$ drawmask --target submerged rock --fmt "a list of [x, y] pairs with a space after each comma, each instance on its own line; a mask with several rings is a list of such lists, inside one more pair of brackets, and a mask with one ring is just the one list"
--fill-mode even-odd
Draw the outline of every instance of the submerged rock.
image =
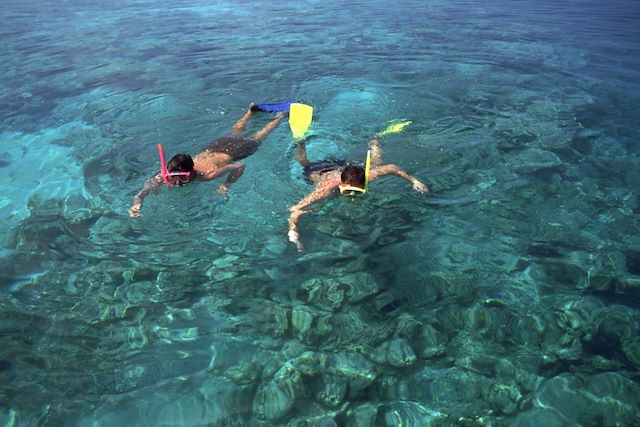
[[488, 406], [483, 398], [483, 391], [489, 387], [490, 381], [476, 374], [466, 372], [456, 368], [444, 369], [424, 367], [419, 370], [414, 370], [401, 377], [387, 375], [376, 381], [376, 388], [379, 398], [386, 400], [399, 400], [420, 402], [434, 410], [445, 411], [448, 415], [458, 417], [477, 413]]
[[594, 317], [604, 306], [600, 300], [592, 297], [584, 297], [566, 302], [556, 314], [556, 321], [559, 328], [564, 331], [577, 331], [583, 329], [592, 321]]
[[333, 314], [329, 319], [333, 328], [340, 332], [328, 336], [329, 340], [325, 349], [344, 349], [346, 345], [352, 347], [355, 345], [368, 345], [370, 341], [376, 339], [378, 331], [376, 327], [365, 321], [364, 317], [359, 312], [352, 310]]
[[640, 414], [637, 409], [640, 407], [640, 385], [632, 379], [617, 373], [609, 372], [595, 375], [589, 378], [585, 386], [585, 394], [593, 403], [589, 408], [588, 412], [591, 416], [591, 419], [605, 419], [610, 420], [609, 425], [640, 425]]
[[633, 355], [637, 348], [636, 344], [640, 339], [640, 323], [636, 311], [628, 307], [619, 305], [611, 305], [601, 309], [590, 323], [586, 326], [583, 340], [584, 352], [593, 355], [599, 355], [605, 358], [624, 364], [631, 362], [637, 366], [638, 355]]
[[318, 389], [316, 395], [316, 400], [325, 405], [331, 407], [337, 407], [344, 399], [346, 395], [348, 383], [346, 377], [330, 374], [322, 375], [318, 384]]
[[434, 358], [443, 355], [446, 351], [446, 347], [447, 337], [430, 325], [424, 325], [418, 333], [415, 342], [418, 355], [423, 358]]
[[529, 148], [507, 156], [506, 160], [508, 164], [515, 172], [529, 174], [540, 170], [552, 168], [560, 166], [562, 162], [556, 154], [550, 151], [534, 148]]
[[303, 387], [302, 374], [295, 364], [292, 362], [288, 362], [277, 371], [273, 378], [273, 380], [281, 390], [282, 390], [294, 401], [303, 391]]
[[336, 280], [319, 278], [315, 278], [307, 281], [302, 284], [299, 293], [299, 297], [306, 302], [314, 305], [321, 309], [333, 311], [337, 310], [343, 305], [348, 295], [352, 293], [351, 288], [347, 285]]
[[319, 310], [310, 306], [298, 305], [292, 308], [291, 319], [292, 331], [297, 338], [306, 343], [312, 343], [325, 336], [331, 333], [334, 327], [332, 323], [331, 316], [329, 312]]
[[517, 415], [513, 421], [509, 425], [513, 427], [536, 427], [540, 426], [551, 427], [562, 427], [573, 424], [552, 408], [536, 408], [530, 409]]
[[589, 404], [589, 402], [581, 392], [582, 384], [578, 377], [571, 375], [563, 375], [552, 378], [543, 383], [537, 392], [533, 401], [535, 406], [541, 408], [553, 408], [569, 421], [578, 422], [580, 415], [585, 411]]
[[379, 286], [376, 281], [374, 276], [372, 274], [364, 272], [358, 272], [346, 275], [341, 278], [342, 282], [350, 286], [351, 292], [349, 296], [349, 302], [356, 303], [361, 301], [379, 292]]
[[293, 409], [296, 399], [304, 394], [303, 372], [308, 371], [310, 374], [316, 370], [308, 370], [317, 364], [317, 359], [313, 357], [313, 353], [305, 353], [299, 357], [287, 362], [274, 374], [272, 379], [260, 385], [254, 398], [253, 407], [253, 411], [258, 418], [271, 421], [278, 420], [288, 415]]
[[443, 420], [446, 416], [440, 412], [432, 410], [418, 403], [412, 402], [394, 402], [381, 408], [384, 414], [384, 421], [381, 425], [390, 427], [405, 426], [428, 426], [439, 420]]
[[378, 312], [382, 314], [390, 314], [399, 309], [400, 307], [405, 305], [407, 301], [395, 293], [391, 291], [386, 291], [376, 296], [373, 301], [373, 305]]
[[[270, 421], [276, 421], [286, 418], [292, 412], [297, 400], [312, 396], [312, 392], [309, 388], [313, 383], [313, 379], [318, 377], [325, 369], [327, 358], [324, 354], [307, 351], [286, 362], [274, 373], [272, 378], [259, 386], [253, 401], [253, 411], [259, 419]], [[335, 385], [339, 383], [340, 379], [333, 381], [326, 379], [326, 386], [319, 388], [325, 392], [320, 394], [324, 403], [336, 402], [334, 406], [338, 405], [343, 399], [345, 393], [340, 391], [340, 387]]]
[[346, 415], [346, 421], [345, 425], [348, 427], [373, 427], [377, 425], [376, 421], [378, 414], [378, 406], [370, 403], [366, 403], [364, 404], [358, 405], [347, 410]]
[[630, 295], [637, 298], [640, 297], [640, 276], [636, 275], [622, 275], [615, 280], [615, 287], [616, 293], [621, 294], [625, 294]]
[[627, 342], [623, 343], [623, 351], [628, 360], [635, 365], [636, 369], [640, 368], [640, 339], [633, 340], [635, 341]]
[[490, 356], [480, 355], [471, 357], [460, 359], [457, 364], [462, 367], [468, 370], [485, 376], [491, 378], [497, 378], [505, 380], [513, 379], [515, 374], [515, 367], [511, 361], [505, 358], [498, 358]]
[[523, 398], [523, 394], [519, 388], [513, 385], [501, 384], [492, 384], [489, 388], [485, 397], [495, 411], [500, 414], [512, 415], [519, 409], [519, 405]]
[[409, 340], [412, 340], [419, 335], [423, 327], [423, 325], [411, 315], [407, 313], [403, 313], [397, 318], [395, 328], [397, 336], [403, 337]]
[[300, 305], [293, 308], [291, 318], [292, 316], [292, 326], [294, 332], [300, 335], [304, 335], [309, 333], [311, 329], [313, 323], [314, 317], [312, 311], [308, 307]]
[[254, 362], [248, 362], [246, 363], [240, 363], [227, 369], [224, 373], [225, 377], [226, 377], [238, 384], [251, 384], [256, 383], [261, 373], [263, 368], [261, 364]]
[[305, 416], [298, 419], [295, 419], [287, 423], [287, 427], [338, 427], [339, 425], [336, 421], [333, 416], [327, 415], [319, 415], [321, 416], [309, 417]]
[[289, 331], [291, 314], [288, 310], [279, 306], [273, 310], [273, 333], [277, 336], [285, 336]]
[[[513, 425], [537, 425], [546, 420], [553, 420], [552, 425], [638, 425], [640, 418], [637, 409], [640, 404], [640, 388], [634, 381], [619, 374], [609, 372], [590, 376], [563, 374], [550, 379], [544, 382], [535, 393], [532, 404], [538, 409], [520, 414]], [[534, 414], [539, 423], [525, 422], [530, 414]]]
[[382, 344], [372, 353], [372, 358], [375, 362], [380, 363], [388, 364], [395, 367], [404, 367], [413, 364], [416, 360], [416, 356], [409, 342], [403, 338], [395, 338]]
[[363, 272], [346, 273], [340, 269], [329, 277], [315, 277], [304, 282], [300, 285], [296, 297], [305, 302], [313, 305], [323, 310], [336, 311], [343, 307], [347, 302], [355, 303], [363, 300], [375, 294], [379, 291], [379, 287], [374, 278], [371, 274]]
[[377, 376], [376, 372], [372, 363], [367, 360], [363, 355], [356, 353], [342, 352], [334, 355], [330, 360], [328, 368], [330, 372], [340, 376], [346, 379], [349, 385], [349, 393], [350, 397], [356, 396], [358, 392], [369, 386], [375, 380]]
[[253, 403], [253, 413], [260, 419], [270, 421], [278, 420], [286, 416], [293, 410], [294, 402], [294, 397], [287, 394], [274, 380], [260, 386], [257, 391]]

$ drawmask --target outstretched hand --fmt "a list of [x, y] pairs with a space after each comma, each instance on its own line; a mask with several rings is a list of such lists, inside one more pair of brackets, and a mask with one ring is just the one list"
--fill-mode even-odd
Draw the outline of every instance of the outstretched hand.
[[421, 193], [425, 193], [429, 191], [428, 187], [417, 179], [416, 178], [413, 182], [413, 189]]
[[128, 212], [129, 216], [133, 218], [139, 217], [141, 214], [141, 206], [136, 204], [135, 204], [133, 205], [132, 205]]
[[216, 191], [219, 195], [228, 195], [229, 191], [229, 186], [225, 183], [223, 183], [219, 185]]

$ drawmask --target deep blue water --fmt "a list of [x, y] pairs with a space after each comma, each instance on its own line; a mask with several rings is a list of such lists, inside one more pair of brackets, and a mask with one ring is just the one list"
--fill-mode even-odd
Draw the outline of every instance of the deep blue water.
[[[640, 207], [637, 190], [640, 179], [640, 2], [636, 1], [347, 1], [46, 1], [24, 2], [9, 0], [0, 9], [0, 422], [7, 426], [252, 425], [366, 426], [423, 425], [638, 425], [640, 401]], [[287, 209], [311, 190], [294, 158], [295, 146], [286, 123], [278, 127], [245, 163], [246, 171], [226, 197], [216, 194], [216, 182], [162, 191], [147, 198], [140, 219], [126, 215], [134, 194], [159, 167], [155, 145], [162, 142], [167, 153], [196, 152], [227, 131], [253, 101], [274, 102], [294, 99], [314, 106], [314, 120], [306, 146], [311, 160], [334, 158], [363, 161], [367, 141], [395, 118], [413, 121], [403, 132], [381, 139], [385, 159], [425, 182], [432, 191], [422, 196], [399, 178], [380, 178], [362, 199], [332, 198], [301, 219], [302, 254], [287, 241]], [[273, 117], [260, 112], [247, 127], [256, 131]]]

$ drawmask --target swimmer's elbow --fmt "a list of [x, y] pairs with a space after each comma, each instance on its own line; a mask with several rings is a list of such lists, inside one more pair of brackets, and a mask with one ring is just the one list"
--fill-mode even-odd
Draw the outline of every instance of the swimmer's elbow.
[[402, 169], [398, 166], [394, 164], [387, 165], [388, 169], [387, 170], [387, 174], [394, 175], [402, 178], [409, 179], [409, 175]]
[[235, 170], [234, 172], [239, 175], [240, 175], [244, 172], [245, 166], [243, 163], [237, 163], [232, 165]]
[[387, 173], [392, 174], [397, 174], [403, 171], [400, 168], [400, 167], [394, 164], [390, 164], [386, 166], [387, 168]]
[[301, 215], [305, 212], [304, 211], [302, 207], [298, 205], [295, 205], [291, 207], [290, 206], [289, 210], [292, 214], [292, 217], [294, 214]]

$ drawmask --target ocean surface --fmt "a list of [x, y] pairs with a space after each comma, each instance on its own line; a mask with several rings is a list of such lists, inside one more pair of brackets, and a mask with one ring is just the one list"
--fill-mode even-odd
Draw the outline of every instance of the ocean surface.
[[[640, 426], [640, 2], [636, 0], [591, 1], [437, 0], [362, 1], [152, 0], [4, 0], [0, 14], [0, 426]], [[372, 184], [365, 198], [336, 197], [316, 206], [300, 220], [301, 254], [287, 239], [288, 208], [312, 190], [295, 158], [295, 142], [285, 121], [266, 138], [226, 197], [215, 193], [219, 181], [164, 189], [147, 197], [139, 219], [127, 216], [134, 194], [160, 169], [156, 145], [161, 142], [169, 157], [181, 151], [194, 154], [227, 133], [252, 102], [298, 101], [315, 107], [306, 145], [310, 160], [339, 159], [363, 162], [368, 141], [395, 119], [413, 121], [404, 131], [380, 138], [385, 162], [397, 165], [430, 186], [429, 194], [417, 193], [403, 178], [383, 177]], [[246, 127], [254, 132], [274, 118], [272, 113], [256, 113]]]

